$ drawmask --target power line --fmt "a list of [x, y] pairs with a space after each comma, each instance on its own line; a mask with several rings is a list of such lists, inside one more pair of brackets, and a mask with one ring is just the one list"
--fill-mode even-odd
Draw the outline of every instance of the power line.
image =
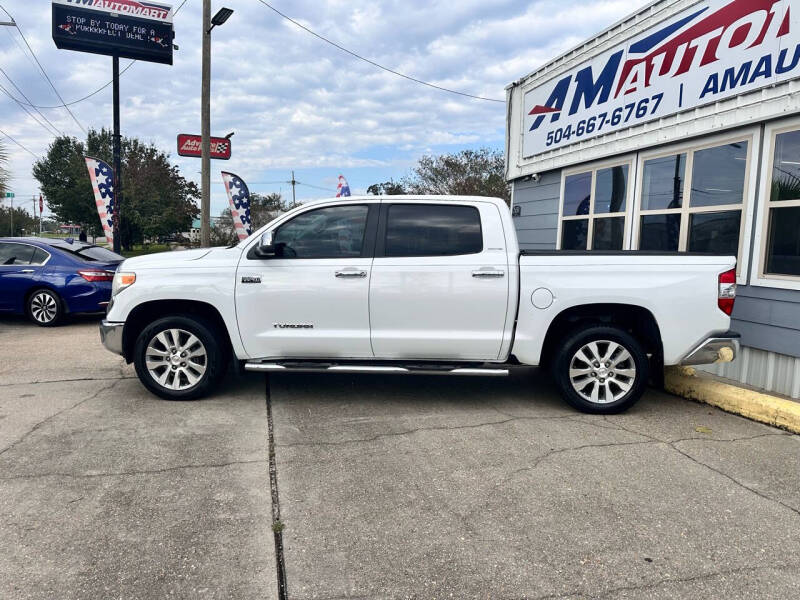
[[[34, 108], [43, 109], [52, 109], [75, 105], [88, 99], [94, 96], [108, 87], [113, 84], [113, 79], [87, 95], [72, 101], [53, 106], [37, 105], [29, 103], [27, 105]], [[133, 66], [138, 60], [133, 60], [119, 72], [120, 76]], [[175, 10], [173, 14], [175, 17], [178, 13], [189, 0], [183, 0], [176, 10]]]
[[38, 160], [41, 160], [41, 157], [33, 152], [23, 145], [16, 140], [11, 136], [0, 129], [0, 134], [1, 134], [9, 139], [18, 146], [33, 156]]
[[0, 5], [2, 9], [14, 23], [14, 25], [37, 64], [41, 72], [60, 101], [62, 106], [66, 109], [69, 114], [85, 135], [88, 132], [78, 120], [66, 104], [50, 78], [28, 42], [20, 27], [13, 17], [5, 8]]
[[[16, 84], [4, 70], [0, 66], [0, 71], [17, 91], [21, 94], [26, 101], [30, 104], [30, 99], [25, 94]], [[64, 135], [39, 109], [33, 108], [48, 124], [52, 129], [56, 131], [56, 135]], [[3, 88], [3, 91], [26, 111], [30, 115], [38, 122], [35, 116], [31, 114], [27, 107], [17, 98]]]
[[11, 94], [5, 87], [0, 84], [0, 90], [8, 96], [12, 100], [18, 104], [36, 123], [42, 127], [47, 131], [48, 135], [54, 136], [60, 134], [57, 132], [55, 133], [37, 118], [24, 104], [20, 103], [18, 99]]
[[312, 35], [346, 53], [352, 56], [387, 72], [425, 86], [427, 86], [442, 91], [475, 99], [494, 102], [505, 103], [505, 100], [484, 97], [471, 94], [447, 88], [421, 80], [386, 67], [374, 61], [362, 56], [315, 32], [272, 6], [264, 0], [257, 0], [268, 8], [283, 18]]

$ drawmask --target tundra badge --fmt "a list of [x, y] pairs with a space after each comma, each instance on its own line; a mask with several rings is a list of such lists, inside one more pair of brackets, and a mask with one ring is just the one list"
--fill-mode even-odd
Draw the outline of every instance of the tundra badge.
[[244, 276], [240, 279], [243, 284], [248, 283], [261, 283], [261, 278], [258, 276]]

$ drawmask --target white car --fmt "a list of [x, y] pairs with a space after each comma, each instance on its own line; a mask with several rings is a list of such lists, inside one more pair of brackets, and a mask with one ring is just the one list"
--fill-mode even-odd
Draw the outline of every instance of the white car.
[[427, 373], [461, 375], [504, 375], [518, 365], [548, 365], [564, 398], [577, 409], [598, 414], [623, 411], [638, 400], [651, 377], [658, 383], [665, 365], [694, 364], [733, 360], [738, 349], [737, 334], [728, 331], [735, 292], [735, 257], [637, 252], [520, 252], [510, 212], [502, 199], [452, 196], [370, 196], [312, 202], [285, 213], [242, 242], [232, 247], [164, 253], [128, 259], [118, 269], [107, 317], [101, 324], [101, 337], [106, 347], [133, 362], [142, 384], [162, 398], [189, 399], [203, 396], [222, 378], [232, 357], [247, 370], [268, 372]]

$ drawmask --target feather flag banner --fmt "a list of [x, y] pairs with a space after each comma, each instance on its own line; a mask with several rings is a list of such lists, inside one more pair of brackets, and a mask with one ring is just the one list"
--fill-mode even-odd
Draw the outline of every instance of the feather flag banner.
[[85, 157], [85, 159], [93, 189], [97, 210], [107, 243], [113, 246], [113, 220], [115, 200], [114, 179], [113, 171], [109, 165], [105, 162], [91, 157]]
[[237, 236], [240, 241], [246, 239], [252, 232], [252, 225], [250, 216], [250, 195], [249, 190], [245, 182], [239, 177], [231, 172], [221, 172], [230, 205], [233, 223]]
[[341, 173], [338, 178], [337, 192], [336, 197], [346, 197], [351, 196], [349, 185], [347, 181]]

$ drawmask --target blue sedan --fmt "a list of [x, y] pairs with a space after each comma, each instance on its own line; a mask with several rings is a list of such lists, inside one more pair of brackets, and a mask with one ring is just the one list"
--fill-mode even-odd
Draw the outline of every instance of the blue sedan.
[[66, 313], [83, 313], [104, 311], [110, 299], [113, 277], [118, 264], [125, 258], [101, 247], [72, 239], [61, 239], [32, 238], [0, 238], [0, 313], [27, 314], [31, 321], [41, 326], [51, 326], [57, 324]]

